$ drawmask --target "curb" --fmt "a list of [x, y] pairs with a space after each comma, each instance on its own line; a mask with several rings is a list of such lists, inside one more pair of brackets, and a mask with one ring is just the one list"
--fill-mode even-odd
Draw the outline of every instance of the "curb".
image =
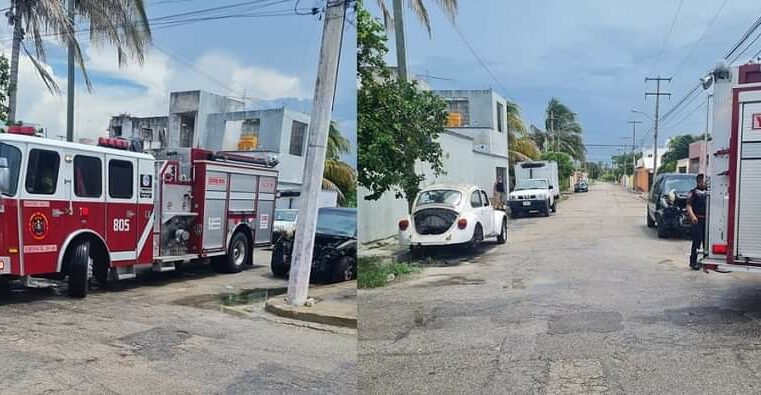
[[315, 307], [309, 307], [303, 306], [299, 307], [295, 307], [288, 305], [282, 296], [269, 299], [265, 304], [265, 310], [273, 314], [286, 318], [316, 323], [357, 329], [357, 320], [356, 315], [352, 317], [345, 315], [320, 313], [319, 309], [315, 310]]

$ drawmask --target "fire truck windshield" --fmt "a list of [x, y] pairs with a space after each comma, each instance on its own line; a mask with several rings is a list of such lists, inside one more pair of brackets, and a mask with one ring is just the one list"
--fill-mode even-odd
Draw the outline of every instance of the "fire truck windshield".
[[0, 143], [0, 158], [6, 158], [10, 177], [10, 182], [7, 189], [2, 189], [2, 194], [8, 196], [13, 196], [16, 192], [18, 183], [19, 171], [21, 160], [21, 153], [19, 149], [14, 146], [4, 143]]

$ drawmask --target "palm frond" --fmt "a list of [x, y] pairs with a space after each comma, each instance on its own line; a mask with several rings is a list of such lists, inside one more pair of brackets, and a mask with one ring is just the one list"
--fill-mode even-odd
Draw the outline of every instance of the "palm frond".
[[60, 93], [60, 89], [53, 75], [46, 69], [45, 65], [38, 61], [30, 52], [24, 43], [22, 41], [22, 47], [30, 60], [37, 71], [43, 82], [46, 86], [49, 91], [56, 94]]

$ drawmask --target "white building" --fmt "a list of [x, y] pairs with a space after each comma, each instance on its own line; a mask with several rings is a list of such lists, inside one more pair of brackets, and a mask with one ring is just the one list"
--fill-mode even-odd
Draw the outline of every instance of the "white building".
[[[308, 114], [284, 108], [253, 110], [246, 110], [242, 101], [198, 90], [197, 91], [171, 92], [168, 116], [136, 117], [125, 114], [112, 117], [109, 126], [109, 134], [113, 137], [135, 138], [142, 141], [146, 150], [174, 147], [194, 147], [215, 150], [233, 151], [254, 157], [277, 156], [279, 175], [278, 189], [285, 197], [278, 199], [277, 205], [281, 208], [298, 207], [298, 197], [293, 193], [301, 189], [310, 119]], [[322, 198], [335, 204], [337, 193], [326, 191]]]
[[[506, 100], [492, 90], [448, 90], [446, 91], [432, 91], [447, 102], [450, 115], [446, 132], [440, 135], [438, 140], [443, 152], [442, 161], [445, 174], [435, 176], [427, 163], [420, 162], [416, 164], [416, 171], [426, 177], [421, 186], [442, 182], [472, 183], [482, 188], [491, 196], [497, 176], [502, 176], [507, 181], [508, 157], [508, 144], [506, 118]], [[383, 239], [396, 234], [398, 220], [407, 213], [407, 202], [403, 199], [396, 199], [394, 191], [385, 193], [379, 200], [371, 201], [363, 200], [369, 193], [364, 188], [359, 188], [358, 193], [359, 219], [359, 238], [362, 243]]]
[[[649, 170], [653, 170], [653, 159], [654, 151], [652, 147], [650, 148], [646, 148], [642, 150], [642, 156], [637, 162], [637, 168], [641, 168], [643, 167]], [[662, 158], [664, 154], [668, 151], [668, 147], [658, 147], [658, 156], [657, 165], [659, 168], [662, 164]]]

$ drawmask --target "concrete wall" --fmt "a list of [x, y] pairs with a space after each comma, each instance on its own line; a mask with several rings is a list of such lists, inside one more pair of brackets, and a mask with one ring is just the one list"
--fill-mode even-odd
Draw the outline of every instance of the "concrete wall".
[[643, 192], [649, 192], [649, 179], [651, 174], [650, 170], [642, 167], [638, 167], [635, 172], [634, 179], [635, 186], [638, 191]]
[[379, 200], [372, 201], [364, 200], [365, 196], [369, 195], [369, 191], [362, 187], [359, 187], [357, 192], [358, 220], [358, 239], [360, 243], [366, 243], [387, 238], [396, 235], [398, 231], [398, 220], [407, 214], [407, 201], [401, 198], [396, 198], [394, 192], [388, 192], [381, 196]]

